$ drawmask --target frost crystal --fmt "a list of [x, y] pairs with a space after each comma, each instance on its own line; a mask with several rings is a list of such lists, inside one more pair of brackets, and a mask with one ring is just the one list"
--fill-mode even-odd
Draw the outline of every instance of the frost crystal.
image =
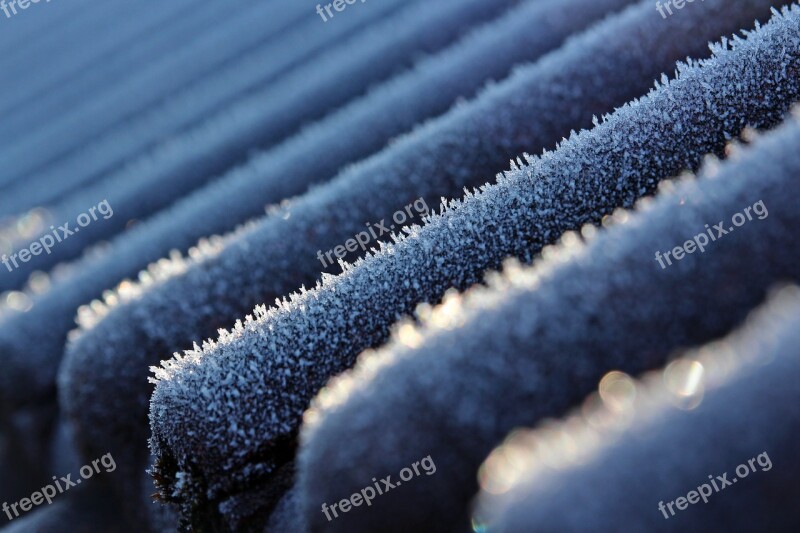
[[[200, 353], [167, 363], [157, 371], [158, 384], [152, 400], [151, 421], [159, 464], [192, 462], [193, 475], [207, 485], [205, 494], [187, 493], [177, 500], [187, 502], [226, 497], [234, 486], [268, 484], [270, 472], [291, 457], [294, 437], [307, 402], [329, 377], [350, 366], [359, 352], [386, 340], [390, 325], [422, 301], [437, 302], [449, 287], [466, 288], [509, 255], [529, 263], [542, 247], [566, 231], [597, 221], [617, 207], [629, 207], [664, 178], [698, 166], [704, 154], [724, 152], [726, 132], [738, 132], [747, 125], [765, 127], [777, 123], [800, 92], [795, 72], [799, 59], [796, 10], [776, 15], [771, 23], [726, 49], [716, 48], [713, 57], [683, 69], [677, 79], [609, 115], [598, 127], [573, 136], [539, 158], [526, 156], [527, 165], [499, 176], [497, 184], [484, 187], [432, 217], [426, 225], [354, 264], [347, 272], [269, 310], [264, 318], [244, 323], [242, 330], [223, 334]], [[198, 297], [207, 307], [231, 298], [234, 280], [243, 287], [239, 303], [255, 288], [307, 283], [320, 242], [308, 237], [326, 231], [334, 242], [353, 234], [365, 221], [387, 216], [383, 198], [409, 200], [466, 185], [455, 162], [466, 168], [480, 164], [481, 158], [524, 141], [538, 151], [547, 135], [565, 135], [581, 120], [570, 115], [584, 113], [584, 121], [603, 111], [597, 103], [607, 97], [608, 105], [637, 86], [630, 73], [652, 72], [650, 80], [668, 67], [653, 60], [672, 53], [683, 57], [687, 49], [704, 47], [707, 34], [719, 35], [758, 13], [765, 14], [768, 2], [748, 2], [750, 13], [726, 9], [726, 3], [708, 1], [668, 21], [653, 21], [650, 3], [642, 3], [571, 42], [533, 66], [518, 70], [510, 79], [397, 144], [345, 176], [286, 206], [290, 216], [268, 219], [213, 260], [201, 264], [176, 279], [171, 291], [154, 292], [151, 304], [136, 307], [143, 315], [136, 321], [159, 320], [155, 312], [172, 292]], [[211, 388], [213, 409], [199, 409], [195, 391]], [[230, 419], [245, 429], [247, 439], [229, 430]], [[436, 167], [418, 154], [438, 152]], [[689, 134], [672, 129], [676, 116]], [[718, 88], [713, 95], [706, 94], [701, 82]], [[225, 288], [207, 284], [206, 279], [226, 281]], [[419, 288], [404, 288], [405, 280], [416, 280]], [[308, 238], [288, 241], [285, 235], [304, 235]], [[247, 477], [253, 467], [260, 475]], [[169, 468], [159, 472], [168, 480]], [[252, 250], [264, 250], [256, 259]]]

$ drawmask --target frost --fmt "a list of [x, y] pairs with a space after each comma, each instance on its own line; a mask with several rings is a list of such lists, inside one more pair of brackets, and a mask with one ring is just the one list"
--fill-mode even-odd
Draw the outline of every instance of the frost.
[[[794, 237], [800, 218], [798, 173], [800, 169], [800, 120], [794, 119], [709, 175], [707, 170], [697, 179], [686, 179], [633, 212], [617, 211], [609, 228], [599, 231], [581, 229], [589, 241], [582, 245], [577, 234], [566, 234], [559, 245], [546, 248], [533, 267], [507, 266], [502, 276], [491, 275], [488, 287], [471, 290], [465, 297], [447, 301], [426, 315], [417, 330], [398, 330], [389, 344], [373, 355], [365, 354], [355, 370], [328, 383], [306, 413], [298, 466], [303, 514], [312, 526], [318, 523], [318, 501], [332, 501], [332, 494], [344, 494], [363, 482], [359, 472], [392, 472], [418, 457], [432, 454], [439, 470], [425, 482], [407, 487], [377, 513], [357, 513], [341, 521], [343, 530], [380, 530], [384, 522], [408, 531], [423, 522], [437, 530], [448, 530], [467, 519], [481, 461], [515, 427], [534, 426], [549, 417], [560, 416], [591, 392], [604, 374], [614, 369], [633, 375], [664, 365], [675, 350], [708, 342], [734, 329], [763, 298], [774, 283], [800, 279], [800, 244]], [[662, 271], [654, 259], [655, 250], [665, 250], [703, 231], [704, 224], [728, 217], [760, 199], [769, 207], [769, 217], [729, 235], [702, 254], [696, 253]], [[784, 19], [776, 19], [751, 38], [752, 45], [765, 48], [771, 37], [798, 30], [800, 8]], [[749, 46], [743, 44], [737, 54], [719, 56], [699, 71], [708, 75], [740, 53], [747, 54]], [[637, 112], [643, 113], [661, 97], [654, 93]]]
[[[237, 99], [148, 149], [134, 153], [134, 158], [105, 176], [58, 198], [47, 206], [56, 221], [69, 221], [101, 198], [107, 198], [116, 215], [100, 224], [91, 225], [53, 249], [52, 253], [35, 256], [23, 267], [0, 277], [0, 291], [18, 288], [32, 269], [47, 270], [57, 263], [76, 258], [84, 247], [122, 232], [130, 220], [140, 220], [170, 206], [176, 200], [215, 179], [232, 167], [245, 163], [253, 151], [268, 148], [298, 132], [300, 128], [364, 93], [371, 84], [386, 80], [402, 68], [412, 65], [421, 53], [432, 53], [449, 44], [468, 27], [506, 8], [514, 0], [441, 0], [432, 5], [417, 0], [405, 6], [403, 0], [386, 0], [363, 12], [374, 18], [383, 14], [385, 18], [347, 39], [300, 27], [295, 30], [305, 36], [320, 34], [318, 46], [328, 45], [328, 49], [308, 58], [269, 83]], [[260, 5], [250, 10], [232, 10], [237, 14], [204, 37], [201, 44], [169, 56], [168, 64], [158, 62], [135, 79], [135, 86], [121, 85], [113, 94], [90, 100], [89, 108], [80, 107], [75, 113], [63, 115], [41, 132], [50, 140], [29, 137], [18, 147], [29, 152], [33, 161], [47, 161], [38, 143], [51, 147], [83, 137], [77, 134], [66, 134], [63, 130], [88, 128], [87, 120], [107, 121], [140, 100], [128, 94], [154, 96], [164, 85], [188, 68], [176, 68], [175, 59], [197, 69], [205, 64], [190, 58], [207, 57], [208, 67], [221, 66], [221, 55], [234, 53], [268, 30], [263, 19], [281, 21], [284, 16], [272, 17], [275, 6]], [[0, 168], [26, 168], [11, 146], [6, 156], [0, 151]], [[300, 53], [296, 48], [287, 52], [278, 41], [272, 54]], [[219, 46], [219, 41], [237, 43], [237, 47]], [[31, 242], [30, 236], [19, 236], [19, 244]], [[288, 12], [301, 8], [294, 3]], [[60, 171], [53, 178], [61, 183]], [[291, 194], [305, 191], [304, 186]], [[268, 200], [280, 201], [283, 196]]]
[[[509, 29], [509, 41], [499, 40], [493, 23], [442, 52], [423, 61], [407, 73], [397, 75], [336, 112], [219, 179], [117, 237], [100, 258], [93, 255], [70, 266], [67, 275], [61, 276], [48, 292], [36, 298], [32, 309], [23, 315], [12, 314], [0, 324], [0, 342], [4, 347], [6, 360], [12, 362], [14, 376], [0, 386], [0, 394], [11, 403], [24, 402], [51, 391], [68, 332], [75, 326], [75, 310], [115, 286], [119, 295], [110, 299], [123, 303], [140, 295], [142, 287], [125, 280], [134, 276], [149, 263], [159, 261], [157, 281], [166, 270], [174, 274], [186, 268], [189, 258], [193, 263], [218, 252], [219, 237], [195, 243], [203, 236], [228, 232], [246, 220], [263, 215], [264, 205], [303, 192], [313, 182], [330, 179], [341, 167], [380, 149], [391, 136], [399, 134], [427, 117], [445, 111], [457, 95], [475, 93], [488, 76], [501, 76], [516, 62], [535, 58], [559, 44], [570, 27], [556, 27], [549, 33], [531, 37], [528, 24], [555, 10], [523, 8], [514, 12], [519, 18], [499, 20], [496, 27]], [[356, 37], [312, 64], [325, 64], [329, 76], [367, 65], [372, 69], [372, 55]], [[449, 33], [501, 6], [476, 8], [476, 13], [462, 8]], [[417, 15], [420, 5], [377, 25], [372, 33], [389, 34], [384, 28], [399, 24], [417, 26], [402, 21]], [[78, 317], [82, 327], [91, 328], [106, 312], [97, 315], [81, 310]], [[406, 112], [395, 116], [383, 113], [389, 105], [400, 105]], [[460, 78], [458, 86], [443, 83], [455, 74]], [[294, 93], [300, 80], [281, 85]], [[327, 146], [331, 152], [320, 158], [317, 146]], [[169, 347], [161, 356], [185, 347], [179, 343]], [[192, 340], [211, 335], [222, 322]], [[33, 346], [25, 339], [35, 335], [38, 342]], [[10, 273], [3, 274], [0, 283], [8, 283]], [[188, 260], [182, 258], [176, 249], [188, 253]], [[125, 217], [119, 213], [104, 223]], [[253, 304], [247, 304], [239, 315], [249, 311]], [[169, 253], [172, 264], [162, 261]], [[455, 8], [451, 1], [442, 10]], [[442, 36], [430, 37], [438, 43]]]
[[[691, 529], [713, 531], [736, 515], [735, 530], [780, 530], [796, 520], [796, 512], [774, 497], [774, 490], [793, 500], [800, 496], [800, 488], [787, 477], [796, 471], [796, 432], [788, 430], [800, 426], [798, 375], [800, 371], [800, 294], [795, 286], [773, 297], [745, 326], [725, 339], [687, 354], [663, 369], [649, 373], [633, 385], [634, 395], [624, 407], [604, 404], [596, 394], [586, 400], [584, 408], [562, 421], [528, 432], [517, 432], [490, 455], [481, 470], [482, 489], [474, 522], [496, 532], [581, 530], [586, 524], [603, 531], [623, 530], [662, 531], [666, 520], [680, 520], [685, 511], [673, 507], [674, 518], [664, 504], [706, 482], [705, 497], [714, 503], [692, 517]], [[720, 494], [698, 472], [737, 481], [736, 489]], [[688, 396], [674, 385], [684, 386], [689, 371], [698, 374], [697, 388]], [[783, 459], [786, 473], [777, 478], [769, 471]], [[749, 472], [740, 478], [735, 471], [743, 463]], [[725, 483], [711, 476], [721, 493]], [[656, 502], [662, 502], [666, 518]]]
[[[231, 488], [246, 485], [247, 452], [260, 465], [277, 466], [290, 451], [294, 433], [309, 399], [329, 377], [350, 366], [359, 352], [386, 340], [390, 325], [421, 301], [436, 302], [449, 287], [466, 288], [509, 255], [526, 262], [565, 231], [598, 221], [616, 207], [630, 207], [638, 197], [654, 189], [659, 180], [697, 166], [705, 153], [725, 151], [724, 132], [775, 125], [800, 92], [794, 71], [799, 60], [796, 9], [707, 61], [698, 61], [675, 81], [616, 111], [593, 130], [579, 133], [521, 169], [504, 173], [495, 185], [482, 187], [466, 200], [451, 202], [422, 228], [398, 242], [354, 263], [347, 272], [273, 308], [264, 319], [243, 323], [243, 333], [225, 334], [187, 363], [174, 361], [162, 372], [152, 402], [153, 451], [178, 462], [193, 461], [196, 477], [207, 483], [211, 498], [223, 497]], [[225, 311], [226, 299], [244, 304], [258, 287], [267, 302], [315, 279], [317, 249], [327, 249], [358, 231], [365, 220], [375, 220], [396, 208], [395, 200], [425, 195], [430, 205], [453, 190], [477, 186], [513, 156], [545, 147], [584, 121], [629, 99], [631, 92], [644, 91], [654, 77], [673, 67], [670, 60], [704, 48], [707, 40], [765, 13], [768, 2], [749, 2], [732, 11], [722, 2], [706, 2], [667, 21], [653, 19], [651, 3], [642, 3], [576, 39], [534, 65], [517, 70], [508, 80], [487, 90], [478, 99], [421, 128], [339, 178], [286, 206], [292, 217], [272, 217], [226, 248], [214, 261], [203, 262], [128, 310], [150, 336], [185, 304], [194, 310], [190, 319], [197, 317], [195, 298], [210, 308]], [[217, 401], [213, 418], [197, 415], [195, 390], [211, 388]], [[234, 419], [251, 428], [255, 439], [248, 444], [217, 421]], [[229, 387], [220, 387], [221, 377], [232, 372], [245, 380], [234, 402]], [[703, 81], [717, 88], [708, 108], [697, 98]], [[673, 116], [679, 116], [688, 134], [671, 131]], [[403, 289], [403, 280], [416, 279], [420, 289]], [[492, 155], [500, 159], [491, 170], [481, 170]], [[184, 502], [206, 497], [194, 493], [181, 495]], [[298, 369], [299, 360], [314, 360], [313, 367]], [[632, 81], [627, 75], [645, 70], [648, 74]], [[141, 336], [133, 335], [125, 344], [142, 343]], [[258, 363], [259, 372], [250, 372], [251, 357]]]

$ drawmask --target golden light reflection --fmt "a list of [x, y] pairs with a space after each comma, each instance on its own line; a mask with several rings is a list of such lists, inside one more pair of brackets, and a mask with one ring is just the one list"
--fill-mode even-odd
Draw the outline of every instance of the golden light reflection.
[[12, 309], [18, 311], [25, 312], [31, 309], [33, 304], [31, 298], [25, 293], [17, 291], [12, 291], [6, 294], [6, 304]]
[[680, 359], [669, 364], [664, 371], [663, 378], [666, 389], [671, 393], [673, 402], [678, 407], [685, 410], [695, 409], [702, 401], [704, 393], [704, 387], [703, 378], [705, 369], [699, 361], [692, 359]]
[[130, 296], [134, 293], [134, 284], [129, 280], [124, 280], [118, 284], [117, 290], [118, 294], [123, 298]]
[[405, 323], [398, 329], [397, 338], [400, 343], [409, 348], [418, 348], [422, 343], [423, 337], [414, 325], [409, 323]]
[[607, 430], [613, 426], [616, 420], [615, 414], [606, 407], [602, 399], [598, 393], [593, 393], [585, 400], [581, 406], [581, 415], [589, 426], [598, 431], [602, 431]]
[[463, 316], [460, 312], [460, 305], [461, 299], [457, 291], [450, 289], [446, 293], [441, 305], [434, 309], [431, 318], [431, 322], [434, 326], [446, 329], [450, 329], [458, 327], [462, 325], [464, 320]]
[[632, 407], [636, 397], [636, 385], [633, 379], [628, 375], [619, 371], [611, 371], [604, 376], [599, 383], [598, 390], [600, 397], [607, 408], [616, 413], [627, 411]]
[[303, 417], [304, 423], [310, 426], [316, 424], [320, 419], [323, 410], [332, 406], [345, 403], [349, 397], [352, 391], [352, 379], [348, 379], [348, 374], [344, 374], [332, 379], [320, 390], [311, 407], [304, 412]]
[[505, 493], [512, 487], [516, 477], [513, 470], [507, 467], [508, 457], [508, 445], [503, 445], [493, 451], [480, 467], [478, 473], [479, 483], [483, 490], [491, 494], [497, 495]]
[[18, 219], [16, 225], [16, 230], [20, 237], [27, 239], [32, 238], [42, 232], [45, 228], [45, 223], [50, 217], [48, 210], [37, 208], [32, 210]]
[[29, 278], [28, 285], [31, 291], [35, 294], [41, 294], [47, 291], [50, 287], [51, 283], [49, 275], [43, 272], [39, 271], [34, 271]]

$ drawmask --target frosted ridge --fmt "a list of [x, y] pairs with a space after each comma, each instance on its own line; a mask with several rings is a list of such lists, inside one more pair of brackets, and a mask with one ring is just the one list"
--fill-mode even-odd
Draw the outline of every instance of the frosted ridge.
[[[146, 218], [235, 166], [245, 163], [253, 150], [269, 148], [297, 131], [305, 123], [321, 118], [330, 110], [363, 94], [369, 84], [385, 80], [400, 68], [410, 66], [419, 54], [439, 50], [456, 38], [469, 26], [494, 13], [515, 0], [497, 0], [493, 2], [442, 0], [427, 6], [415, 0], [393, 15], [371, 25], [367, 30], [337, 44], [325, 53], [312, 58], [264, 89], [224, 108], [194, 127], [142, 154], [109, 176], [62, 199], [47, 208], [53, 220], [70, 220], [98, 198], [107, 198], [115, 210], [115, 216], [101, 224], [89, 226], [63, 243], [51, 253], [32, 257], [25, 267], [0, 277], [0, 290], [17, 289], [32, 270], [47, 270], [58, 262], [73, 259], [88, 245], [99, 240], [110, 238], [124, 230], [129, 220]], [[398, 0], [388, 0], [385, 9]], [[28, 236], [21, 240], [27, 243], [32, 239]], [[157, 188], [158, 194], [148, 194]]]
[[[204, 461], [181, 474], [195, 480], [185, 485], [188, 492], [164, 495], [190, 502], [197, 498], [198, 476], [215, 480], [207, 489], [209, 499], [224, 493], [228, 484], [262, 476], [271, 470], [269, 453], [245, 466], [242, 459], [270, 446], [271, 440], [292, 435], [309, 398], [327, 377], [349, 366], [359, 350], [379, 343], [387, 336], [389, 324], [411, 310], [416, 301], [436, 301], [450, 285], [461, 289], [479, 280], [483, 270], [494, 268], [509, 254], [529, 262], [542, 245], [552, 241], [565, 230], [599, 218], [616, 206], [630, 206], [636, 198], [652, 190], [659, 179], [696, 166], [704, 152], [721, 152], [725, 141], [747, 125], [766, 126], [776, 123], [797, 95], [798, 88], [791, 72], [797, 59], [797, 9], [776, 14], [767, 26], [712, 46], [713, 59], [679, 65], [677, 80], [665, 80], [646, 97], [621, 108], [590, 131], [573, 135], [553, 152], [516, 164], [493, 185], [468, 194], [463, 202], [450, 202], [422, 228], [411, 229], [394, 244], [382, 245], [379, 253], [346, 266], [343, 276], [325, 278], [314, 290], [297, 293], [268, 310], [262, 307], [217, 339], [170, 361], [156, 371], [159, 381], [152, 401], [151, 416], [156, 454], [168, 446], [171, 459], [188, 470], [184, 457], [204, 456]], [[615, 36], [626, 34], [625, 24], [644, 26], [645, 3], [598, 28]], [[595, 179], [579, 189], [578, 180], [588, 181], [590, 175]], [[208, 400], [198, 404], [195, 391]], [[554, 213], [568, 214], [554, 221]], [[705, 23], [709, 13], [699, 12]], [[572, 40], [571, 54], [579, 46]]]
[[[664, 365], [674, 350], [706, 343], [736, 326], [777, 281], [800, 279], [796, 258], [800, 251], [791, 236], [800, 219], [800, 211], [792, 193], [799, 189], [800, 158], [792, 147], [800, 140], [800, 123], [795, 119], [722, 165], [712, 161], [700, 177], [665, 186], [665, 194], [633, 212], [617, 211], [611, 228], [599, 232], [590, 226], [582, 229], [588, 245], [575, 233], [566, 234], [558, 247], [547, 248], [531, 269], [510, 265], [504, 274], [490, 276], [489, 288], [472, 290], [466, 297], [451, 296], [432, 312], [423, 310], [420, 327], [401, 323], [390, 343], [375, 354], [365, 354], [356, 370], [329, 383], [306, 414], [299, 470], [304, 516], [313, 525], [320, 523], [318, 503], [363, 482], [363, 472], [389, 472], [423, 450], [438, 458], [439, 472], [424, 484], [415, 484], [371, 512], [358, 513], [332, 526], [332, 530], [383, 527], [411, 528], [426, 520], [444, 530], [466, 521], [480, 462], [515, 427], [534, 425], [546, 417], [559, 416], [589, 393], [606, 372], [617, 369], [633, 375]], [[760, 199], [768, 206], [769, 216], [718, 241], [703, 254], [689, 255], [664, 271], [654, 259], [654, 252], [685, 240]], [[416, 508], [415, 514], [398, 510]]]
[[[635, 401], [616, 412], [599, 406], [537, 431], [517, 433], [492, 454], [483, 467], [484, 490], [479, 496], [476, 522], [495, 532], [577, 530], [589, 523], [601, 530], [674, 531], [676, 527], [693, 531], [793, 530], [800, 525], [800, 513], [786, 502], [795, 501], [800, 492], [796, 481], [800, 468], [796, 455], [796, 429], [800, 424], [800, 390], [796, 382], [800, 367], [800, 292], [795, 286], [778, 293], [749, 320], [745, 327], [725, 339], [689, 353], [665, 369], [648, 374], [636, 384]], [[699, 362], [703, 374], [693, 397], [683, 401], [664, 385], [690, 364], [695, 371]], [[554, 435], [579, 444], [578, 451], [587, 462], [578, 466], [576, 458], [554, 446], [548, 460], [560, 470], [546, 466], [536, 444], [547, 445]], [[671, 515], [666, 504], [706, 483], [705, 494], [710, 506], [700, 501], [683, 510], [673, 505]], [[725, 474], [730, 483], [737, 478], [736, 490], [713, 477], [718, 493], [706, 476]], [[677, 409], [676, 405], [694, 406], [690, 413]], [[658, 502], [665, 506], [666, 518], [658, 508]], [[755, 457], [753, 472], [746, 463]], [[742, 463], [750, 472], [737, 470]]]

